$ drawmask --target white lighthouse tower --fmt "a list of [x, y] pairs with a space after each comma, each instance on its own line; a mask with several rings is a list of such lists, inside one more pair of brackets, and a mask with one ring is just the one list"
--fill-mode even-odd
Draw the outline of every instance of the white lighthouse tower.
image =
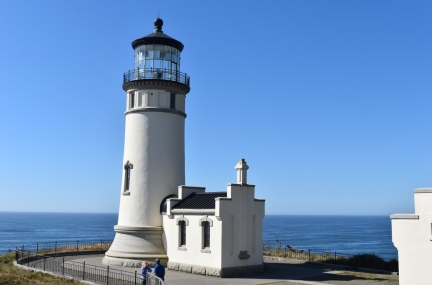
[[167, 258], [162, 239], [162, 219], [160, 211], [160, 207], [165, 198], [177, 194], [177, 186], [185, 184], [185, 153], [184, 149], [185, 101], [186, 95], [190, 90], [190, 78], [184, 73], [180, 72], [180, 54], [184, 47], [182, 43], [164, 34], [162, 30], [163, 21], [158, 17], [154, 22], [155, 28], [154, 32], [131, 43], [135, 53], [134, 69], [124, 74], [123, 88], [126, 93], [125, 134], [124, 155], [122, 169], [122, 180], [118, 223], [114, 228], [116, 233], [115, 238], [103, 261], [105, 264], [129, 266], [136, 266], [145, 260], [152, 261], [156, 258], [160, 258], [162, 263], [166, 262]]

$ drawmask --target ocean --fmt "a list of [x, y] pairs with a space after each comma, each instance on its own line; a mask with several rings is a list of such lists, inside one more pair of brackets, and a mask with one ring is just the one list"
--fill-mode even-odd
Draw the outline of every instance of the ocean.
[[[297, 249], [345, 254], [373, 253], [385, 258], [397, 258], [397, 251], [391, 240], [391, 224], [389, 216], [341, 216], [267, 215], [263, 222], [263, 243], [273, 245], [279, 241], [283, 247], [287, 245]], [[34, 213], [0, 212], [0, 253], [6, 252], [10, 249], [29, 244], [49, 242], [103, 240], [111, 241], [114, 237], [113, 226], [117, 224], [117, 214], [53, 213]]]

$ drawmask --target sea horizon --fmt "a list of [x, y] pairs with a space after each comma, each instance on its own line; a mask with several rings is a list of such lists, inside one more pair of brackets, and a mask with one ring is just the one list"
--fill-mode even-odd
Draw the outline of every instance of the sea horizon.
[[[265, 214], [265, 216], [389, 216], [389, 217], [393, 214], [339, 214]], [[67, 214], [118, 214], [118, 212], [62, 212], [52, 211], [54, 212], [46, 211], [4, 211], [0, 210], [0, 213], [45, 213], [50, 214], [48, 213]]]
[[[397, 251], [391, 240], [391, 221], [389, 216], [384, 215], [285, 215], [268, 214], [263, 218], [263, 245], [275, 246], [279, 242], [282, 247], [289, 246], [293, 248], [321, 252], [335, 252], [348, 255], [363, 253], [372, 253], [385, 258], [397, 258]], [[70, 212], [34, 212], [0, 211], [0, 254], [21, 245], [49, 242], [101, 240], [112, 241], [115, 235], [113, 227], [118, 223], [118, 213], [92, 213]]]

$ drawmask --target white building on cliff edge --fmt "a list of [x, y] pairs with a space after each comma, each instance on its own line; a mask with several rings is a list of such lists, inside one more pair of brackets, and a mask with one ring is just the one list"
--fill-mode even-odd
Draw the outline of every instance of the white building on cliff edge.
[[123, 88], [126, 92], [125, 135], [123, 172], [118, 223], [114, 228], [116, 233], [114, 241], [103, 259], [103, 264], [140, 267], [142, 261], [154, 262], [155, 258], [159, 258], [169, 269], [200, 274], [225, 277], [250, 272], [259, 272], [263, 270], [262, 249], [262, 221], [264, 217], [264, 200], [254, 198], [255, 186], [247, 183], [247, 174], [248, 166], [242, 158], [235, 167], [237, 171], [237, 182], [228, 184], [226, 192], [206, 192], [204, 187], [185, 186], [185, 150], [184, 139], [186, 94], [190, 91], [190, 77], [180, 71], [180, 55], [184, 47], [182, 43], [168, 36], [162, 32], [163, 21], [159, 18], [154, 21], [155, 27], [154, 32], [131, 43], [135, 53], [135, 63], [134, 70], [125, 73]]
[[391, 215], [392, 229], [392, 240], [395, 246], [398, 250], [399, 268], [399, 285], [428, 285], [432, 284], [432, 195], [432, 188], [420, 188], [414, 190], [414, 196], [415, 214], [397, 214]]

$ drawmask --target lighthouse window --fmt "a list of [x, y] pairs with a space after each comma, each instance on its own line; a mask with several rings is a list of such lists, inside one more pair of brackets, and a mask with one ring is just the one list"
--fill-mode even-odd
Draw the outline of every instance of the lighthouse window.
[[134, 93], [130, 93], [130, 108], [134, 108], [135, 106], [135, 95]]
[[133, 169], [133, 164], [132, 164], [128, 161], [127, 161], [124, 167], [125, 171], [124, 184], [124, 194], [128, 194], [130, 189], [130, 183], [131, 173], [131, 169]]
[[171, 109], [175, 109], [175, 94], [170, 94], [170, 107]]
[[[156, 68], [163, 68], [168, 71], [172, 72], [178, 70], [179, 70], [180, 58], [180, 52], [175, 48], [169, 46], [159, 45], [143, 45], [135, 49], [135, 69], [146, 69], [150, 70]], [[139, 76], [145, 78], [152, 78], [151, 72], [147, 73]], [[173, 69], [169, 67], [175, 66]]]
[[130, 174], [131, 170], [129, 166], [127, 169], [126, 167], [126, 181], [125, 190], [129, 190], [130, 184]]

